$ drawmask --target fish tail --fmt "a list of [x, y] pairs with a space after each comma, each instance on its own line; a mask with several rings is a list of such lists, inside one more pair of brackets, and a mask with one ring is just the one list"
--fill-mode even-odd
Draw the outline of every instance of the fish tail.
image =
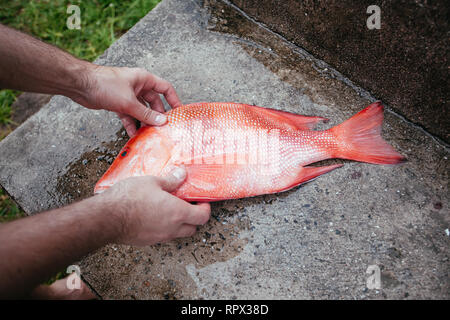
[[377, 164], [398, 164], [406, 161], [406, 158], [400, 154], [381, 137], [381, 128], [383, 120], [383, 105], [379, 102], [375, 102], [346, 121], [339, 125], [330, 129], [331, 133], [337, 138], [338, 146], [335, 157]]

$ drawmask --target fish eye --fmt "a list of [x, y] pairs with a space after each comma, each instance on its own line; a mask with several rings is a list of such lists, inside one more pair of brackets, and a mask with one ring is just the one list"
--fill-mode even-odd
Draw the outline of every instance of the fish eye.
[[120, 155], [122, 158], [126, 156], [128, 153], [130, 149], [129, 148], [125, 148], [121, 153]]

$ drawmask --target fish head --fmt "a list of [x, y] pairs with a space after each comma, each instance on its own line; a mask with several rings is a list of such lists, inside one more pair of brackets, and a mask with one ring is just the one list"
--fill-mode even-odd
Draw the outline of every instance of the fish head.
[[130, 177], [135, 177], [147, 175], [158, 176], [164, 168], [170, 156], [170, 151], [164, 138], [152, 127], [146, 127], [140, 129], [136, 135], [127, 142], [111, 165], [102, 177], [97, 183], [94, 189], [94, 193], [101, 193], [115, 184], [120, 181]]
[[136, 176], [139, 171], [139, 166], [138, 164], [140, 156], [140, 152], [135, 148], [135, 144], [131, 143], [127, 143], [127, 145], [121, 150], [116, 158], [108, 169], [105, 173], [97, 183], [94, 189], [95, 194], [101, 193], [118, 182], [129, 177]]

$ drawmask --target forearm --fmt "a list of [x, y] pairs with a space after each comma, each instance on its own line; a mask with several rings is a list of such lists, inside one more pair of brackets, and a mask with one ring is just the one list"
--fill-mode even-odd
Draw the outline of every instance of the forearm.
[[76, 58], [68, 53], [34, 38], [28, 35], [7, 27], [0, 24], [0, 88], [4, 88], [15, 89], [25, 91], [65, 95], [71, 97], [81, 95], [89, 86], [89, 81], [86, 75], [90, 69], [94, 68], [93, 64]]
[[110, 204], [99, 195], [63, 208], [42, 213], [29, 217], [0, 225], [0, 297], [17, 297], [25, 294], [37, 285], [57, 272], [94, 250], [117, 239], [123, 231], [123, 226], [116, 208], [112, 208]]

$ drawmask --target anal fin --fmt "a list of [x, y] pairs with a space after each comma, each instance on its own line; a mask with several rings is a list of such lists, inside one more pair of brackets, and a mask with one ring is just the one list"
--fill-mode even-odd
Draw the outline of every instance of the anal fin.
[[329, 172], [335, 169], [343, 166], [343, 164], [337, 164], [333, 165], [320, 167], [301, 167], [301, 168], [298, 173], [288, 186], [284, 188], [281, 190], [276, 191], [276, 192], [280, 192], [288, 190], [306, 182], [310, 181], [316, 178], [321, 175]]

